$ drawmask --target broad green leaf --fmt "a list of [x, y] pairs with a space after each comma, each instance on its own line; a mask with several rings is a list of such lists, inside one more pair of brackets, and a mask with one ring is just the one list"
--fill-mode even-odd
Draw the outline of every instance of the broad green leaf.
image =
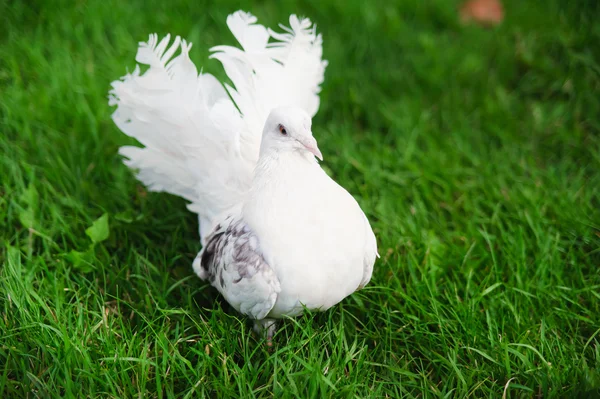
[[35, 222], [35, 209], [32, 207], [26, 206], [28, 207], [19, 207], [18, 213], [19, 217], [19, 220], [24, 227], [29, 228], [33, 227]]
[[24, 227], [31, 228], [35, 225], [35, 219], [36, 211], [38, 207], [39, 199], [39, 195], [36, 188], [33, 184], [29, 184], [27, 188], [20, 196], [20, 204], [18, 211], [19, 220]]
[[20, 258], [21, 254], [19, 249], [16, 247], [7, 244], [6, 251], [7, 249], [7, 259], [9, 263], [14, 265], [15, 264], [20, 263]]
[[95, 269], [94, 265], [91, 263], [93, 256], [92, 248], [91, 248], [84, 252], [73, 250], [72, 249], [69, 253], [65, 254], [65, 258], [78, 270], [85, 273], [89, 272]]
[[27, 188], [20, 196], [20, 201], [30, 207], [37, 207], [38, 205], [39, 195], [34, 185], [30, 183]]
[[109, 223], [108, 214], [106, 213], [101, 216], [101, 217], [94, 221], [92, 225], [85, 231], [86, 233], [91, 239], [94, 244], [101, 242], [105, 240], [109, 237]]

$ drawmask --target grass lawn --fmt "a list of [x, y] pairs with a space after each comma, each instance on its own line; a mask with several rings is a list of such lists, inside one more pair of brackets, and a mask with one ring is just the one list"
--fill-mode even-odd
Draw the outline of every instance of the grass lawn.
[[106, 99], [110, 82], [133, 68], [137, 44], [153, 32], [178, 34], [194, 43], [192, 60], [220, 78], [224, 76], [218, 60], [207, 61], [209, 46], [235, 43], [225, 24], [226, 15], [240, 8], [239, 2], [178, 1], [0, 1], [0, 397], [342, 397], [549, 398], [600, 397], [600, 23], [600, 6], [593, 1], [535, 2], [505, 0], [506, 18], [495, 30], [459, 24], [456, 1], [286, 1], [243, 6], [272, 28], [293, 12], [311, 17], [324, 35], [324, 57], [329, 60], [319, 110], [312, 127], [325, 158], [324, 167], [360, 201], [377, 234], [381, 256], [371, 284], [330, 311], [285, 321], [276, 336], [275, 350], [270, 351], [250, 333], [251, 322], [235, 313], [214, 290], [194, 276], [190, 264], [199, 248], [196, 217], [185, 209], [185, 201], [166, 194], [147, 193], [117, 156], [118, 146], [132, 142], [113, 125]]

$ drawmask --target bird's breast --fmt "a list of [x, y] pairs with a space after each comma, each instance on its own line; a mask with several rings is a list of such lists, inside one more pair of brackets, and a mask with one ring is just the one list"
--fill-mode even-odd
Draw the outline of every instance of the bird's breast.
[[294, 168], [287, 165], [280, 169], [270, 169], [282, 173], [272, 173], [269, 182], [264, 182], [261, 192], [253, 192], [244, 207], [244, 218], [258, 236], [265, 258], [279, 278], [282, 290], [270, 317], [300, 314], [303, 306], [313, 309], [327, 309], [354, 292], [360, 283], [363, 274], [364, 244], [364, 223], [362, 212], [353, 198], [322, 171], [318, 165], [311, 168]]

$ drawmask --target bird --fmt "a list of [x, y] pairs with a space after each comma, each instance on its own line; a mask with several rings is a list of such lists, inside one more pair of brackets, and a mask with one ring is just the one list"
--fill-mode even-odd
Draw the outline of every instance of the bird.
[[[271, 346], [278, 319], [301, 315], [305, 309], [325, 311], [369, 283], [378, 254], [376, 237], [367, 217], [353, 196], [329, 176], [320, 165], [323, 156], [312, 133], [312, 118], [319, 109], [319, 95], [327, 63], [322, 57], [322, 37], [308, 18], [289, 17], [289, 27], [279, 25], [284, 32], [276, 32], [257, 23], [255, 16], [242, 10], [227, 16], [227, 25], [242, 48], [223, 45], [211, 48], [211, 58], [219, 60], [232, 84], [222, 84], [211, 74], [199, 72], [188, 56], [192, 45], [178, 36], [171, 45], [168, 34], [159, 43], [157, 34], [151, 34], [148, 41], [139, 43], [134, 71], [112, 82], [108, 105], [116, 107], [111, 118], [123, 133], [136, 139], [142, 146], [125, 146], [118, 149], [126, 165], [135, 171], [138, 179], [151, 191], [172, 193], [189, 201], [188, 210], [198, 214], [201, 249], [192, 264], [194, 272], [214, 287], [235, 310], [253, 320], [255, 329]], [[140, 64], [148, 67], [142, 74]]]

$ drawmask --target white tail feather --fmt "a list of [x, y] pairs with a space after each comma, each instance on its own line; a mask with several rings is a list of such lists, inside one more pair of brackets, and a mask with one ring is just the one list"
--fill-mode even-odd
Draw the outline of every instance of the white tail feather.
[[[327, 63], [322, 58], [322, 40], [308, 19], [299, 20], [294, 14], [290, 18], [291, 29], [282, 26], [286, 33], [276, 33], [256, 23], [256, 16], [239, 11], [227, 17], [227, 24], [244, 50], [228, 46], [214, 46], [212, 56], [221, 62], [234, 87], [225, 84], [227, 91], [211, 74], [199, 74], [188, 56], [191, 44], [177, 36], [169, 48], [170, 34], [159, 42], [156, 34], [150, 35], [148, 42], [139, 44], [136, 61], [150, 67], [143, 75], [137, 65], [134, 72], [113, 83], [109, 96], [109, 105], [117, 105], [112, 119], [124, 133], [138, 140], [145, 148], [125, 146], [118, 152], [128, 159], [124, 163], [138, 171], [137, 177], [151, 190], [168, 192], [182, 197], [191, 202], [188, 208], [199, 214], [202, 239], [210, 233], [219, 216], [230, 211], [241, 203], [244, 194], [249, 187], [258, 157], [263, 126], [271, 109], [280, 106], [300, 106], [312, 116], [317, 112], [319, 105], [318, 95]], [[179, 47], [180, 55], [172, 58]], [[270, 37], [277, 40], [269, 44]]]

